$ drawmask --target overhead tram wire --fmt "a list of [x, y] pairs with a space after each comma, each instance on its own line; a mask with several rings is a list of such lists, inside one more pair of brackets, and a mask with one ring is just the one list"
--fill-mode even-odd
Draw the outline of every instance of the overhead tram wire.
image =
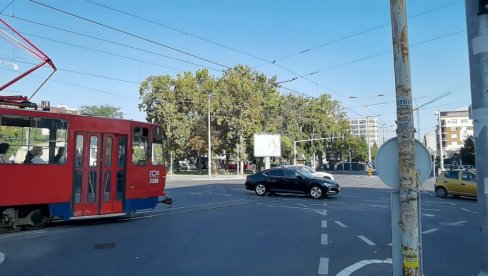
[[[305, 49], [274, 60], [273, 63], [275, 62], [282, 61], [286, 59], [315, 50], [326, 46], [358, 36], [367, 33], [380, 29], [387, 27], [391, 25], [389, 22], [385, 24], [379, 25], [368, 29], [351, 34], [317, 45], [310, 48]], [[444, 5], [428, 10], [418, 13], [408, 17], [410, 19], [417, 17], [439, 10], [465, 1], [455, 1]]]
[[[108, 43], [119, 46], [124, 47], [135, 50], [160, 56], [166, 58], [193, 65], [210, 69], [210, 70], [217, 71], [221, 72], [221, 70], [200, 64], [181, 59], [169, 56], [163, 54], [148, 50], [136, 47], [121, 43], [112, 41], [105, 39], [85, 34], [73, 31], [42, 23], [23, 18], [14, 16], [5, 15], [5, 16], [33, 24], [61, 31], [69, 33], [88, 38]], [[179, 69], [178, 69], [180, 71], [184, 71]], [[35, 35], [30, 35], [33, 36]], [[174, 68], [169, 68], [172, 69]]]
[[110, 10], [141, 20], [147, 22], [151, 23], [170, 30], [204, 41], [211, 44], [216, 45], [243, 55], [245, 55], [269, 63], [270, 61], [255, 55], [226, 45], [194, 34], [189, 33], [167, 25], [130, 13], [102, 4], [88, 0], [84, 0], [87, 2], [104, 8]]
[[[78, 71], [70, 69], [63, 68], [57, 67], [58, 71], [62, 71], [72, 73], [84, 75], [94, 77], [101, 78], [109, 80], [121, 82], [138, 85], [141, 84], [138, 82], [130, 81], [122, 79], [112, 77], [96, 74]], [[37, 65], [34, 63], [16, 60], [17, 64], [18, 63], [33, 65]]]
[[[299, 74], [295, 72], [290, 69], [279, 64], [275, 64], [273, 61], [267, 60], [261, 57], [231, 47], [218, 42], [213, 41], [209, 39], [196, 35], [189, 33], [167, 25], [133, 14], [98, 3], [89, 0], [85, 0], [85, 1], [98, 6], [120, 13], [128, 16], [136, 18], [140, 20], [154, 24], [158, 26], [162, 27], [193, 37], [212, 44], [219, 46], [232, 51], [257, 59], [276, 66], [284, 70], [297, 76], [299, 76]], [[315, 83], [314, 81], [303, 78], [310, 82]]]
[[2, 13], [10, 7], [16, 0], [12, 0], [5, 8], [0, 11], [0, 15]]
[[181, 72], [185, 71], [180, 69], [170, 67], [152, 62], [139, 59], [133, 58], [118, 54], [100, 50], [83, 46], [78, 45], [60, 41], [43, 37], [38, 36], [26, 33], [21, 33], [28, 36], [37, 38], [53, 42], [70, 46], [79, 48], [96, 52], [104, 54], [118, 57], [126, 59], [153, 65]]
[[[365, 57], [357, 59], [336, 65], [315, 71], [300, 76], [300, 78], [315, 75], [319, 73], [325, 72], [328, 71], [348, 65], [360, 62], [366, 60], [374, 58], [380, 56], [392, 53], [392, 49], [391, 50], [381, 52]], [[437, 37], [419, 42], [418, 43], [410, 44], [410, 47], [413, 47], [431, 42], [455, 35], [465, 32], [466, 32], [466, 28], [458, 31]], [[282, 81], [280, 82], [290, 82], [295, 80], [298, 78], [292, 78], [288, 80]]]
[[201, 57], [197, 55], [175, 48], [156, 41], [150, 39], [145, 37], [128, 32], [96, 21], [91, 19], [74, 14], [40, 2], [35, 0], [28, 0], [34, 3], [45, 7], [65, 14], [79, 19], [117, 32], [133, 37], [152, 44], [165, 48], [206, 62], [223, 67], [223, 68], [230, 69], [230, 67], [209, 59]]

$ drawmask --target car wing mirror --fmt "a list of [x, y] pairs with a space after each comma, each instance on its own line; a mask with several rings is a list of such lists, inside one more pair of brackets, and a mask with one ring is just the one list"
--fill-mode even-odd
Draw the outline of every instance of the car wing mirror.
[[301, 175], [297, 175], [297, 179], [302, 180], [303, 178], [303, 176]]

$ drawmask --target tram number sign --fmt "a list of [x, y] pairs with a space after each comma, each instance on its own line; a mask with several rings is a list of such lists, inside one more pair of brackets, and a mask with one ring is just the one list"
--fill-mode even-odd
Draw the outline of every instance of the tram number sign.
[[155, 170], [153, 170], [149, 172], [149, 183], [151, 184], [155, 184], [159, 183], [159, 171]]

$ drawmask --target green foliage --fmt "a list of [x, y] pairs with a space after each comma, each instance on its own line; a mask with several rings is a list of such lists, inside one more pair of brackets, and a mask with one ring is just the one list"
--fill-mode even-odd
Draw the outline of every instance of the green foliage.
[[82, 114], [88, 114], [94, 116], [96, 116], [114, 118], [122, 119], [124, 115], [123, 112], [121, 112], [119, 107], [115, 107], [110, 105], [84, 105], [79, 108], [79, 112]]
[[461, 159], [463, 164], [471, 165], [475, 165], [475, 150], [473, 138], [474, 137], [470, 136], [464, 141], [464, 146], [461, 148], [460, 153]]
[[[169, 151], [175, 158], [196, 157], [206, 155], [207, 145], [208, 95], [210, 95], [212, 153], [230, 155], [249, 160], [253, 160], [253, 134], [258, 133], [276, 133], [282, 136], [282, 158], [291, 161], [293, 157], [293, 141], [321, 137], [332, 137], [337, 138], [311, 143], [297, 143], [298, 158], [309, 156], [314, 152], [327, 155], [340, 153], [351, 147], [354, 152], [359, 152], [359, 142], [348, 136], [349, 124], [346, 114], [338, 101], [332, 100], [330, 95], [323, 94], [317, 98], [313, 98], [292, 94], [279, 94], [275, 77], [269, 78], [247, 66], [239, 65], [225, 71], [218, 79], [211, 77], [207, 70], [199, 70], [194, 73], [186, 72], [173, 77], [168, 75], [160, 76], [152, 76], [143, 81], [139, 89], [141, 98], [140, 110], [146, 112], [148, 120], [162, 125], [165, 138], [164, 147], [165, 159], [169, 161]], [[340, 142], [343, 136], [349, 140]], [[362, 155], [355, 154], [358, 159]]]

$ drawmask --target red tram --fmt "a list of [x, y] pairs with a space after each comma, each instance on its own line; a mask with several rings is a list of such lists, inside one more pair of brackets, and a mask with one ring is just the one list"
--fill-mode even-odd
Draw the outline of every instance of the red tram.
[[162, 140], [162, 131], [159, 125], [120, 119], [115, 119], [5, 107], [0, 107], [0, 143], [4, 161], [0, 161], [0, 226], [31, 228], [43, 227], [52, 219], [71, 220], [75, 219], [133, 215], [136, 210], [156, 207], [159, 196], [164, 196], [166, 170], [163, 163]]

